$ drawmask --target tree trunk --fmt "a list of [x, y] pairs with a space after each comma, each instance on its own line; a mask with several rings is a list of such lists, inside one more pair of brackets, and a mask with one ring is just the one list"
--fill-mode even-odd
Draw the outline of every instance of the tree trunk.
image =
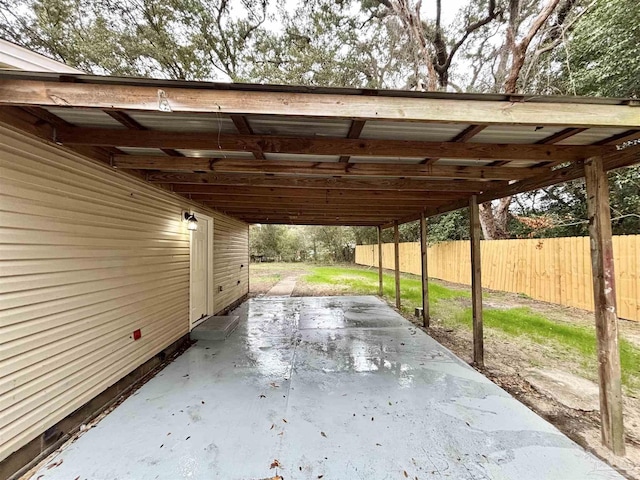
[[480, 221], [483, 233], [484, 239], [489, 240], [509, 238], [508, 228], [509, 208], [512, 196], [501, 198], [495, 208], [492, 202], [485, 202], [479, 206]]

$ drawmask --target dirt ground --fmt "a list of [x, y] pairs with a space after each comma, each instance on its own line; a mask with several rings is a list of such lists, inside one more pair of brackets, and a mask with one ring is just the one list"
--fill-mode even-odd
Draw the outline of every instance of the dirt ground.
[[[583, 359], [578, 359], [552, 345], [534, 343], [485, 328], [485, 367], [482, 373], [562, 431], [572, 439], [616, 468], [629, 479], [640, 480], [640, 399], [637, 392], [624, 391], [624, 407], [627, 455], [623, 458], [614, 456], [600, 442], [599, 402], [597, 379], [596, 358], [586, 366]], [[300, 264], [264, 264], [256, 266], [252, 264], [251, 277], [251, 295], [264, 295], [282, 278], [299, 277], [293, 296], [343, 295], [348, 293], [342, 288], [329, 285], [311, 285], [304, 282], [304, 274], [309, 272], [309, 266]], [[485, 308], [504, 308], [527, 307], [555, 321], [579, 325], [592, 325], [593, 313], [586, 311], [537, 301], [515, 294], [500, 292], [489, 292], [488, 298], [484, 302]], [[472, 337], [469, 329], [446, 322], [447, 308], [437, 308], [426, 332], [469, 364], [472, 359]], [[620, 320], [620, 333], [629, 341], [640, 346], [640, 323]], [[434, 280], [451, 289], [468, 289], [468, 287]], [[416, 317], [403, 314], [409, 320], [418, 324]], [[467, 298], [451, 301], [470, 302]]]

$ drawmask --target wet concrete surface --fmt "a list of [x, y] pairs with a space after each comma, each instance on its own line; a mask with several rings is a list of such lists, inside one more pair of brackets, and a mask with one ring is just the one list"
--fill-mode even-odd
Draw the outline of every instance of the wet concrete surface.
[[46, 465], [33, 475], [33, 479], [265, 479], [279, 475], [286, 479], [565, 479], [623, 479], [616, 472], [587, 452], [374, 297], [264, 298], [248, 300], [234, 314], [240, 315], [240, 325], [225, 342], [198, 342], [106, 417], [47, 463], [64, 462], [48, 470]]

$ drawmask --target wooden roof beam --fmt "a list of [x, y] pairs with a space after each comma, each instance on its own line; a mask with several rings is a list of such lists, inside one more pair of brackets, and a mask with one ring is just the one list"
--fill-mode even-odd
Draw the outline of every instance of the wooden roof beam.
[[238, 219], [250, 224], [275, 224], [298, 225], [340, 226], [366, 226], [375, 227], [380, 224], [380, 220], [369, 220], [369, 221], [354, 219], [347, 219], [341, 220], [340, 218], [331, 220], [325, 219], [314, 219], [295, 217], [264, 217], [258, 218], [248, 216], [244, 217], [237, 217]]
[[349, 199], [345, 200], [335, 200], [323, 202], [316, 199], [305, 199], [297, 198], [293, 199], [284, 197], [267, 197], [263, 196], [224, 198], [224, 195], [215, 196], [202, 194], [181, 194], [193, 200], [221, 205], [230, 206], [244, 207], [248, 206], [276, 208], [281, 207], [291, 208], [316, 209], [328, 208], [357, 210], [362, 208], [367, 209], [417, 209], [419, 210], [429, 205], [439, 205], [455, 199], [438, 199], [400, 200], [385, 199], [378, 204], [374, 202], [364, 200], [359, 202], [353, 201]]
[[[487, 127], [486, 125], [471, 125], [465, 129], [454, 137], [451, 142], [465, 143], [474, 136], [479, 133]], [[420, 163], [427, 165], [433, 164], [439, 160], [439, 157], [433, 157], [431, 158], [426, 158]]]
[[235, 198], [250, 197], [277, 197], [285, 199], [300, 199], [318, 201], [346, 200], [345, 201], [361, 200], [369, 201], [373, 199], [382, 201], [393, 200], [411, 200], [420, 201], [430, 199], [442, 199], [457, 198], [464, 194], [453, 191], [405, 191], [374, 189], [361, 191], [333, 189], [285, 188], [274, 188], [259, 186], [220, 185], [192, 184], [172, 184], [172, 191], [183, 194], [194, 194], [224, 196]]
[[58, 133], [58, 140], [65, 145], [84, 145], [122, 147], [189, 149], [243, 151], [252, 151], [259, 149], [266, 153], [281, 153], [305, 155], [343, 155], [409, 157], [436, 157], [487, 160], [531, 160], [574, 161], [615, 151], [612, 146], [525, 145], [519, 144], [485, 144], [368, 139], [353, 139], [318, 137], [292, 137], [257, 135], [212, 135], [207, 132], [131, 131], [99, 128], [62, 128]]
[[263, 173], [297, 175], [342, 176], [393, 177], [397, 178], [408, 177], [467, 179], [519, 180], [544, 173], [544, 169], [532, 169], [501, 167], [489, 167], [407, 164], [365, 163], [313, 162], [296, 161], [225, 159], [213, 159], [190, 157], [177, 158], [149, 156], [115, 155], [113, 161], [114, 167], [124, 169], [191, 171], [209, 171], [223, 173]]
[[0, 105], [15, 105], [58, 106], [122, 110], [221, 113], [219, 114], [304, 116], [361, 120], [367, 119], [491, 125], [554, 125], [564, 127], [592, 127], [637, 128], [638, 120], [637, 107], [596, 103], [555, 102], [490, 100], [461, 101], [454, 98], [407, 97], [383, 95], [374, 96], [325, 93], [301, 93], [270, 91], [264, 89], [226, 90], [209, 85], [181, 83], [141, 81], [137, 84], [116, 79], [79, 78], [79, 82], [61, 82], [58, 77], [52, 76], [30, 79], [19, 72], [3, 74], [0, 80]]
[[362, 190], [382, 190], [392, 192], [424, 192], [428, 191], [445, 192], [480, 192], [490, 189], [505, 187], [509, 182], [503, 181], [487, 181], [424, 179], [385, 179], [381, 178], [369, 179], [352, 177], [346, 178], [338, 178], [334, 177], [326, 178], [307, 176], [280, 176], [261, 174], [184, 173], [176, 172], [149, 172], [146, 179], [152, 183], [170, 184], [175, 188], [181, 185], [224, 186], [239, 187], [243, 186], [253, 188], [258, 187], [288, 189], [303, 189], [311, 192], [316, 189], [325, 190], [354, 191], [358, 196]]
[[[254, 132], [245, 116], [241, 115], [230, 115], [231, 119], [239, 133], [243, 135], [254, 135]], [[266, 158], [264, 154], [261, 149], [257, 149], [252, 152], [255, 159], [264, 159]]]
[[[536, 142], [536, 144], [547, 145], [554, 144], [578, 134], [589, 129], [585, 128], [567, 128], [553, 134], [543, 139]], [[511, 161], [506, 160], [504, 161], [495, 161], [488, 165], [492, 166], [500, 166], [507, 165]], [[534, 165], [535, 167], [540, 166], [556, 164], [558, 161], [550, 160], [551, 161], [540, 162]]]
[[[149, 130], [124, 112], [116, 110], [102, 110], [107, 114], [120, 123], [125, 126], [130, 130], [140, 131]], [[179, 157], [183, 156], [178, 150], [161, 148], [163, 152], [170, 156]]]
[[[38, 107], [26, 107], [22, 108], [14, 107], [2, 107], [0, 110], [0, 121], [50, 142], [56, 142], [58, 130], [64, 128], [72, 128], [73, 126], [69, 123], [45, 109]], [[87, 156], [104, 163], [109, 163], [112, 154], [122, 154], [123, 152], [115, 148], [103, 148], [79, 145], [69, 149], [79, 154]]]

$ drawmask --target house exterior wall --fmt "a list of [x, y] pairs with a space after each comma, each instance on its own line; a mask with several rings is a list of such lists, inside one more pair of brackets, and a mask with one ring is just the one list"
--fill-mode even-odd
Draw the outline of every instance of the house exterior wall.
[[[248, 293], [248, 224], [204, 208], [123, 173], [0, 125], [0, 461], [39, 435], [188, 332], [189, 326], [189, 233], [180, 217], [185, 209], [204, 213], [214, 218], [214, 307], [218, 312]], [[141, 339], [133, 341], [133, 330], [141, 329]]]

